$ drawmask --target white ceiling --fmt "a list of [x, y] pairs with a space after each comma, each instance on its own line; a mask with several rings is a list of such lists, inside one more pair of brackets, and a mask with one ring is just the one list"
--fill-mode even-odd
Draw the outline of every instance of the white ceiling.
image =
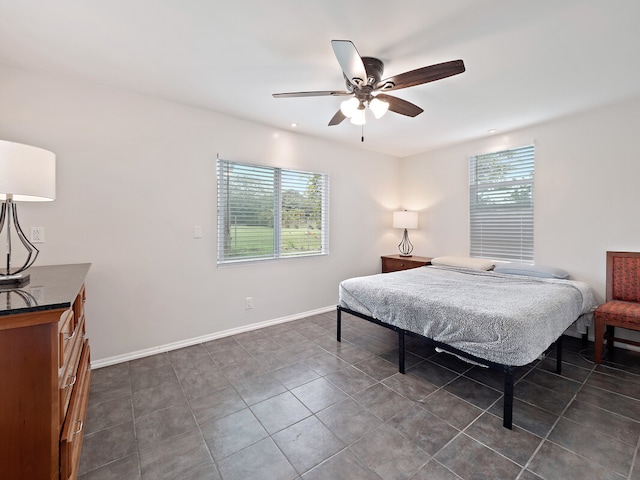
[[[298, 132], [400, 157], [487, 135], [489, 129], [509, 130], [640, 95], [640, 0], [385, 0], [232, 0], [0, 0], [0, 61], [42, 72], [147, 94], [287, 129], [296, 121]], [[361, 55], [378, 57], [386, 63], [383, 78], [427, 65], [458, 59], [464, 60], [467, 72], [456, 76], [392, 93], [426, 110], [415, 119], [389, 113], [379, 120], [370, 119], [364, 127], [365, 143], [360, 143], [361, 129], [346, 121], [335, 127], [326, 126], [343, 98], [329, 97], [273, 99], [272, 92], [345, 89], [342, 74], [330, 44], [331, 39], [353, 40]]]

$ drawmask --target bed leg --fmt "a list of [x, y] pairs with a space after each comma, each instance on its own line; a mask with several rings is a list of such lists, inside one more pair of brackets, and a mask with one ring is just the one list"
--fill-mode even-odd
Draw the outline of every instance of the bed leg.
[[405, 336], [403, 330], [398, 330], [399, 339], [398, 337], [399, 360], [399, 372], [403, 374], [405, 373]]
[[513, 369], [514, 368], [510, 367], [505, 370], [504, 383], [503, 417], [503, 425], [505, 428], [512, 429], [513, 405], [513, 392], [514, 388], [513, 383]]
[[341, 342], [341, 311], [338, 307], [337, 312], [337, 341], [340, 342]]
[[561, 374], [562, 366], [562, 353], [563, 339], [562, 334], [556, 341], [556, 372], [559, 376]]

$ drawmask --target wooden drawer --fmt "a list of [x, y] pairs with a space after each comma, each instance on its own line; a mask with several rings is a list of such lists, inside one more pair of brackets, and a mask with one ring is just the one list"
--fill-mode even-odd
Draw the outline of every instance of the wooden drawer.
[[58, 337], [59, 335], [59, 361], [58, 368], [62, 369], [67, 362], [71, 351], [71, 347], [74, 338], [75, 328], [74, 314], [72, 308], [63, 313], [59, 322]]
[[84, 316], [84, 306], [86, 298], [86, 290], [84, 284], [74, 302], [73, 306], [73, 310], [78, 323]]
[[74, 386], [78, 382], [79, 378], [78, 371], [83, 344], [85, 339], [85, 322], [83, 317], [73, 332], [71, 337], [68, 341], [68, 347], [69, 353], [65, 357], [65, 362], [60, 370], [59, 381], [60, 411], [60, 420], [64, 420], [69, 404]]
[[78, 380], [73, 387], [67, 416], [64, 423], [60, 440], [60, 480], [77, 479], [78, 475], [78, 470], [85, 425], [89, 392], [91, 371], [90, 366], [90, 348], [87, 339], [82, 342], [82, 352], [77, 372]]
[[397, 255], [391, 256], [382, 256], [382, 273], [385, 273], [415, 268], [427, 265], [430, 263], [431, 258], [414, 256], [410, 257], [401, 257]]

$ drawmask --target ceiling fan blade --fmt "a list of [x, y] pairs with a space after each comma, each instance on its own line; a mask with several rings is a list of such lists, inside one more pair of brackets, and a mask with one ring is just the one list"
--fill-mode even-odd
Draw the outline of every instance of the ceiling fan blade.
[[345, 40], [332, 40], [331, 43], [336, 57], [346, 78], [352, 83], [358, 83], [354, 79], [359, 79], [361, 83], [366, 83], [367, 79], [367, 75], [364, 63], [355, 46], [351, 41]]
[[389, 110], [396, 113], [410, 117], [414, 117], [418, 115], [424, 111], [423, 109], [412, 103], [402, 99], [388, 95], [384, 94], [379, 94], [374, 97], [389, 103]]
[[325, 96], [343, 96], [352, 95], [352, 92], [342, 91], [311, 91], [309, 92], [297, 92], [279, 93], [275, 93], [271, 95], [275, 98], [285, 98], [302, 97]]
[[410, 87], [438, 80], [465, 72], [464, 62], [461, 60], [455, 60], [420, 68], [407, 72], [382, 80], [376, 85], [376, 89], [380, 89], [387, 91]]
[[328, 125], [331, 126], [337, 125], [341, 123], [342, 121], [346, 119], [346, 117], [342, 112], [341, 110], [338, 110], [334, 116], [333, 116]]

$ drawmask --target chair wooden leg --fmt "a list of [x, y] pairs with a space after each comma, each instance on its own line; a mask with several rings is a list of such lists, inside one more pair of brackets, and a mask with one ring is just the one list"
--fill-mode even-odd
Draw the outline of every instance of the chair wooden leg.
[[596, 364], [600, 364], [602, 360], [604, 338], [604, 334], [605, 328], [604, 319], [600, 318], [596, 315], [594, 319], [594, 360]]
[[605, 335], [607, 347], [608, 351], [612, 351], [614, 347], [615, 327], [610, 325], [606, 325], [605, 328]]

